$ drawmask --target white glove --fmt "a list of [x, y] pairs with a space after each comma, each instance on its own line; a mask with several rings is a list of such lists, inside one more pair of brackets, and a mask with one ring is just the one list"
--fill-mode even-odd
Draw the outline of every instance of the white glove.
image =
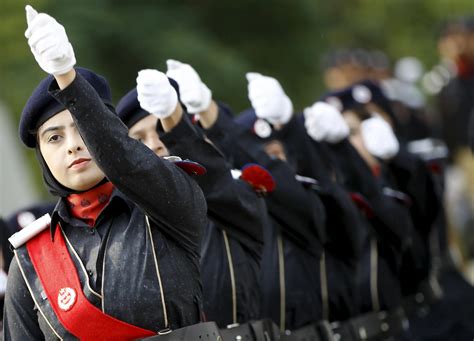
[[30, 48], [39, 66], [47, 73], [55, 75], [61, 75], [66, 73], [71, 70], [76, 63], [74, 52], [66, 34], [65, 28], [52, 17], [44, 13], [39, 13], [30, 6], [25, 6], [28, 27], [25, 32], [25, 36], [28, 40]]
[[173, 79], [178, 83], [180, 91], [180, 98], [190, 114], [198, 114], [208, 109], [211, 103], [212, 93], [208, 87], [202, 82], [198, 74], [191, 65], [179, 62], [181, 61], [169, 59], [167, 62], [168, 71], [166, 72], [167, 76]]
[[323, 141], [331, 143], [337, 143], [349, 136], [350, 129], [340, 112], [333, 106], [324, 102], [316, 102], [311, 107], [304, 109], [305, 125], [308, 135], [316, 141]]
[[388, 160], [394, 157], [399, 152], [399, 143], [390, 125], [383, 119], [377, 116], [375, 116], [362, 122], [360, 127], [363, 141], [368, 151], [374, 156], [384, 160]]
[[275, 78], [264, 76], [258, 73], [251, 72], [246, 74], [246, 77], [248, 81], [248, 96], [257, 117], [264, 119], [273, 124], [286, 124], [291, 119], [293, 112], [293, 106], [291, 101], [284, 91], [279, 82]]
[[178, 103], [178, 97], [176, 91], [169, 82], [168, 77], [163, 73], [159, 71], [150, 69], [146, 69], [138, 72], [138, 76], [136, 80], [137, 84], [137, 97], [142, 109], [156, 116], [161, 119], [168, 117], [175, 111]]

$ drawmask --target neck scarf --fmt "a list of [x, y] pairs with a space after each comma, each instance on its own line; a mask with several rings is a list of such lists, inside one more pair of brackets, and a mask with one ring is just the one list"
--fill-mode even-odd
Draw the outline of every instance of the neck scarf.
[[73, 217], [82, 220], [91, 227], [94, 226], [99, 215], [108, 203], [110, 199], [114, 186], [111, 182], [106, 182], [87, 191], [79, 193], [74, 193], [67, 196], [67, 201], [69, 205], [70, 212]]

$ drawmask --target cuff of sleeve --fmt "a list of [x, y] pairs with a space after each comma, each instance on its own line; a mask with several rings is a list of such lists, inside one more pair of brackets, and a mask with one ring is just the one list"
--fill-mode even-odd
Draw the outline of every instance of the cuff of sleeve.
[[74, 80], [65, 88], [61, 90], [56, 80], [54, 78], [51, 82], [48, 89], [49, 94], [61, 103], [67, 108], [74, 106], [77, 101], [77, 93], [81, 90], [79, 90], [82, 86], [83, 82], [86, 82], [84, 78], [77, 72]]

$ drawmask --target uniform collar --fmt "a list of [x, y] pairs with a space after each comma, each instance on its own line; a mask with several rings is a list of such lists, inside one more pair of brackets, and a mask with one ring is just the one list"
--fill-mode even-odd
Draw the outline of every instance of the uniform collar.
[[[62, 223], [69, 224], [76, 227], [81, 226], [88, 226], [80, 220], [73, 218], [69, 212], [68, 207], [68, 201], [64, 198], [60, 198], [52, 213], [50, 227], [50, 232], [51, 238], [53, 241], [55, 231], [58, 223]], [[126, 197], [122, 192], [115, 188], [112, 193], [109, 202], [105, 208], [101, 213], [101, 215], [112, 207], [120, 206], [127, 209], [129, 213], [131, 212], [135, 205], [135, 204]]]

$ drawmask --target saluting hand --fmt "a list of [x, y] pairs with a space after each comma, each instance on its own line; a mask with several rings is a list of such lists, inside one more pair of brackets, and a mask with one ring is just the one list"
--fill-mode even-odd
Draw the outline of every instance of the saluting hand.
[[388, 160], [394, 157], [399, 152], [399, 143], [389, 123], [379, 116], [375, 116], [362, 122], [361, 127], [362, 140], [369, 153], [376, 157], [384, 160]]
[[151, 69], [140, 70], [136, 79], [137, 85], [137, 97], [141, 107], [146, 111], [162, 119], [169, 117], [176, 109], [178, 103], [178, 99], [176, 91], [169, 82], [168, 77], [163, 73], [159, 71]]
[[350, 128], [338, 110], [332, 106], [324, 102], [316, 102], [311, 107], [304, 109], [305, 125], [308, 135], [316, 141], [322, 141], [332, 143], [337, 143], [349, 136]]
[[246, 77], [248, 81], [248, 96], [257, 117], [268, 120], [271, 124], [286, 124], [291, 119], [293, 112], [293, 106], [291, 101], [284, 91], [279, 82], [274, 78], [262, 75], [258, 73], [251, 72], [246, 74]]
[[69, 41], [64, 27], [60, 24], [52, 17], [44, 13], [39, 13], [28, 4], [25, 8], [28, 27], [25, 32], [25, 36], [28, 40], [30, 48], [39, 66], [46, 72], [56, 76], [68, 73], [76, 63], [73, 48]]
[[186, 106], [188, 113], [193, 114], [198, 114], [207, 110], [211, 104], [212, 96], [212, 92], [202, 81], [198, 74], [192, 66], [173, 59], [167, 59], [167, 65], [168, 69], [167, 76], [173, 79], [178, 83], [180, 92], [180, 98], [183, 104]]

